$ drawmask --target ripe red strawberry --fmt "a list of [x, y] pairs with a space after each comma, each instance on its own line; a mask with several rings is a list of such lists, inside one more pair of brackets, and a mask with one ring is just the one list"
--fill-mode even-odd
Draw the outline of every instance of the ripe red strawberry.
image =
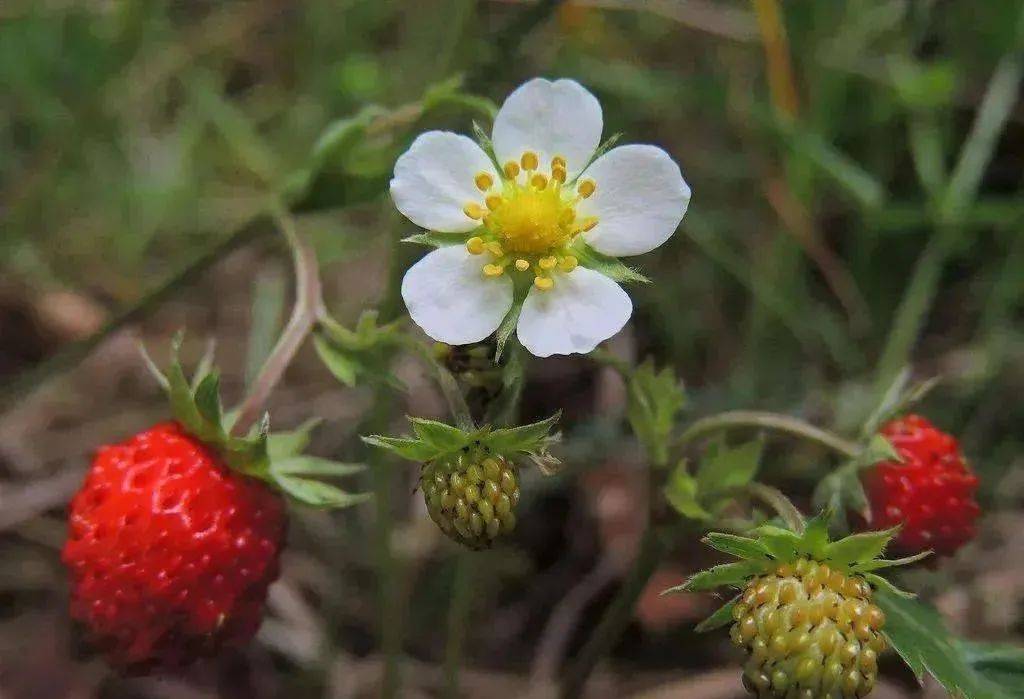
[[938, 555], [951, 555], [975, 536], [974, 523], [980, 510], [974, 498], [978, 480], [967, 464], [954, 437], [937, 429], [926, 419], [917, 415], [910, 415], [889, 422], [880, 431], [891, 443], [903, 461], [882, 461], [864, 473], [863, 479], [870, 506], [870, 528], [880, 529], [903, 525], [893, 544], [893, 549], [910, 555], [930, 549]]
[[156, 666], [173, 667], [216, 652], [220, 647], [249, 641], [259, 627], [268, 586], [276, 579], [286, 522], [282, 500], [265, 484], [229, 469], [217, 453], [187, 433], [175, 422], [159, 424], [118, 445], [100, 448], [84, 483], [70, 505], [70, 535], [62, 555], [72, 574], [72, 617], [82, 622], [113, 665], [137, 671]]

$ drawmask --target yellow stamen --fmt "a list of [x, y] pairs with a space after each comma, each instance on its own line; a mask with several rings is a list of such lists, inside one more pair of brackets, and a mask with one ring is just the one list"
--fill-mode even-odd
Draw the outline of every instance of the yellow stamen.
[[535, 173], [531, 179], [531, 183], [535, 188], [539, 189], [543, 189], [548, 185], [548, 180], [546, 176], [540, 173]]
[[485, 244], [486, 250], [497, 257], [500, 257], [505, 253], [500, 243], [493, 241]]
[[567, 177], [567, 173], [564, 167], [556, 166], [552, 168], [551, 178], [556, 181], [560, 183], [564, 183]]
[[552, 269], [556, 266], [557, 262], [556, 258], [552, 256], [540, 258], [539, 263], [538, 263], [541, 269], [546, 271]]
[[572, 223], [575, 219], [575, 210], [571, 208], [567, 208], [562, 212], [560, 220], [563, 224], [567, 225]]
[[578, 193], [584, 198], [589, 198], [596, 190], [596, 184], [593, 180], [587, 179], [582, 181], [581, 181], [577, 189]]
[[476, 174], [474, 181], [478, 189], [485, 192], [489, 190], [493, 185], [494, 181], [490, 174], [484, 172]]
[[469, 253], [474, 255], [478, 255], [483, 253], [485, 249], [485, 245], [483, 239], [479, 237], [472, 237], [467, 241], [466, 246]]
[[483, 268], [484, 275], [491, 277], [501, 276], [504, 272], [504, 268], [502, 266], [495, 264], [486, 264]]
[[505, 174], [507, 178], [512, 179], [516, 178], [520, 172], [520, 167], [518, 163], [514, 161], [508, 161], [503, 168]]
[[574, 270], [578, 265], [578, 259], [572, 255], [568, 255], [561, 259], [560, 268], [565, 272], [570, 272]]
[[517, 259], [515, 262], [515, 266], [517, 270], [521, 271], [525, 271], [530, 268], [530, 263], [524, 259]]
[[527, 151], [522, 154], [520, 161], [523, 169], [527, 171], [531, 171], [536, 170], [539, 164], [539, 159], [536, 153], [531, 151]]
[[500, 195], [494, 194], [496, 195], [489, 195], [485, 201], [487, 208], [493, 211], [497, 209], [503, 202], [503, 197]]
[[585, 232], [592, 230], [598, 223], [598, 219], [594, 217], [588, 217], [582, 222], [581, 226], [581, 230]]
[[551, 163], [552, 170], [557, 169], [567, 169], [567, 164], [565, 158], [561, 156], [556, 156], [552, 158]]
[[479, 204], [475, 203], [466, 204], [463, 209], [464, 214], [470, 218], [476, 220], [482, 219], [485, 214], [485, 212]]
[[546, 291], [551, 289], [554, 285], [554, 281], [550, 277], [546, 277], [536, 276], [534, 282], [535, 287], [542, 291]]

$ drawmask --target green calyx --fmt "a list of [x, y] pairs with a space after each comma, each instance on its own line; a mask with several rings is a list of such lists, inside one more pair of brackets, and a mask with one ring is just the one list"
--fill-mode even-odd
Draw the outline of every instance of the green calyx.
[[[882, 559], [883, 551], [899, 529], [857, 533], [834, 541], [828, 535], [829, 510], [808, 521], [803, 533], [768, 524], [754, 529], [749, 537], [713, 532], [705, 536], [704, 543], [739, 560], [701, 571], [682, 584], [669, 589], [662, 593], [705, 591], [724, 586], [742, 588], [752, 579], [775, 570], [782, 564], [795, 563], [802, 559], [827, 564], [831, 569], [848, 575], [861, 577], [875, 588], [906, 597], [913, 595], [897, 588], [874, 571], [910, 564], [927, 556], [930, 552], [899, 559]], [[697, 628], [702, 631], [713, 629], [730, 621], [731, 601]]]
[[517, 456], [526, 457], [547, 474], [556, 472], [561, 462], [549, 452], [550, 446], [558, 440], [558, 436], [550, 433], [559, 418], [559, 413], [546, 419], [522, 426], [507, 428], [495, 428], [488, 426], [478, 428], [464, 429], [437, 421], [409, 417], [414, 435], [407, 437], [394, 437], [377, 435], [363, 436], [363, 441], [370, 445], [385, 449], [403, 458], [423, 463], [452, 461], [472, 452], [487, 456], [509, 458]]
[[270, 433], [268, 413], [242, 437], [231, 433], [237, 414], [224, 411], [220, 397], [219, 375], [213, 365], [211, 351], [204, 356], [191, 380], [187, 378], [179, 360], [184, 333], [177, 333], [171, 345], [170, 359], [166, 372], [161, 372], [144, 348], [140, 348], [148, 368], [167, 393], [173, 416], [187, 432], [217, 452], [229, 467], [245, 475], [262, 480], [286, 494], [307, 505], [325, 508], [341, 508], [367, 501], [369, 494], [350, 493], [324, 482], [320, 478], [347, 476], [365, 469], [362, 464], [342, 463], [302, 454], [318, 421], [311, 421], [293, 431]]

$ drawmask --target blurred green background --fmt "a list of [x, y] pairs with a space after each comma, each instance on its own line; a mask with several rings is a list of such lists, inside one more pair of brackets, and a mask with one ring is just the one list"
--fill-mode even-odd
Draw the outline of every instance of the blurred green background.
[[[331, 310], [348, 323], [366, 306], [397, 315], [396, 280], [419, 252], [394, 241], [415, 231], [390, 206], [385, 189], [395, 158], [422, 129], [487, 127], [488, 105], [531, 76], [573, 77], [601, 98], [607, 132], [663, 146], [678, 160], [694, 192], [690, 211], [671, 243], [636, 262], [655, 283], [634, 289], [635, 321], [609, 347], [616, 355], [672, 365], [688, 386], [687, 417], [730, 408], [776, 409], [849, 434], [900, 370], [944, 378], [921, 407], [939, 426], [958, 435], [980, 476], [985, 517], [978, 542], [928, 576], [911, 573], [959, 632], [976, 638], [1020, 641], [1024, 629], [1024, 422], [1024, 109], [1019, 102], [1024, 55], [1024, 4], [1017, 0], [735, 0], [573, 0], [564, 3], [472, 0], [4, 0], [0, 7], [0, 596], [0, 691], [10, 697], [402, 696], [442, 696], [451, 681], [444, 658], [461, 655], [463, 696], [549, 696], [562, 661], [576, 652], [616, 590], [642, 525], [644, 464], [623, 420], [623, 387], [609, 370], [581, 357], [532, 363], [523, 408], [526, 419], [564, 409], [569, 472], [558, 480], [527, 476], [520, 529], [504, 545], [467, 562], [433, 530], [413, 492], [416, 469], [389, 461], [370, 476], [380, 504], [338, 515], [296, 510], [284, 573], [258, 644], [245, 652], [174, 679], [118, 679], [90, 656], [65, 617], [65, 580], [59, 564], [63, 507], [98, 443], [121, 438], [163, 416], [162, 399], [134, 354], [134, 337], [157, 349], [187, 325], [198, 358], [204, 336], [214, 338], [228, 391], [238, 397], [285, 313], [289, 261], [263, 218], [269, 195], [284, 190], [320, 256]], [[699, 639], [690, 630], [710, 604], [700, 597], [660, 599], [655, 594], [710, 559], [694, 542], [665, 562], [629, 629], [588, 687], [589, 696], [739, 696], [738, 670], [723, 633]], [[407, 392], [340, 387], [307, 350], [274, 398], [274, 422], [286, 428], [318, 414], [329, 423], [314, 445], [322, 454], [361, 455], [355, 436], [369, 424], [401, 432], [403, 414], [443, 415], [443, 406], [416, 363], [397, 361]], [[826, 453], [775, 442], [763, 476], [802, 502], [831, 464]], [[317, 140], [350, 117], [371, 125], [357, 140], [324, 154]], [[911, 678], [893, 662], [879, 696], [918, 696]]]

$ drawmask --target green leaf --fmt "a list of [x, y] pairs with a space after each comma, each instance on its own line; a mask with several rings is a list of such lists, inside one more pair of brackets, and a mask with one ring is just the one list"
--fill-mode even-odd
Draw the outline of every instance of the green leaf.
[[698, 492], [703, 496], [720, 493], [747, 485], [757, 473], [764, 443], [760, 438], [735, 447], [729, 447], [720, 439], [708, 447], [697, 473]]
[[299, 455], [309, 444], [312, 432], [321, 422], [321, 418], [312, 418], [294, 430], [275, 433], [268, 435], [267, 452], [272, 461], [282, 460], [286, 458]]
[[219, 376], [215, 373], [208, 373], [199, 383], [194, 395], [195, 406], [202, 417], [208, 424], [208, 429], [217, 432], [218, 439], [223, 439], [224, 435], [222, 424], [222, 409], [219, 392]]
[[686, 403], [685, 393], [672, 368], [667, 367], [657, 372], [652, 360], [647, 360], [631, 373], [628, 388], [628, 402], [627, 415], [634, 432], [647, 451], [653, 464], [657, 466], [666, 466], [669, 459], [670, 437], [679, 412]]
[[711, 519], [712, 515], [701, 504], [698, 499], [697, 481], [689, 474], [685, 460], [676, 467], [664, 486], [664, 493], [667, 501], [675, 510], [685, 517], [700, 521]]
[[400, 438], [377, 435], [361, 436], [363, 442], [370, 445], [385, 449], [405, 459], [420, 462], [430, 461], [439, 455], [437, 450], [418, 439], [410, 438]]
[[760, 542], [755, 539], [724, 533], [713, 532], [705, 536], [703, 540], [706, 544], [719, 551], [742, 559], [763, 560], [768, 560], [768, 552]]
[[733, 622], [732, 612], [738, 601], [740, 596], [737, 596], [722, 606], [711, 615], [698, 624], [695, 628], [695, 632], [702, 633], [714, 630], [725, 626]]
[[348, 493], [332, 485], [316, 480], [276, 473], [272, 475], [274, 482], [284, 491], [299, 501], [312, 507], [338, 509], [360, 504], [370, 499], [370, 493]]
[[869, 563], [883, 554], [885, 548], [898, 531], [898, 527], [886, 530], [857, 533], [829, 544], [825, 552], [825, 558], [844, 566]]
[[315, 350], [323, 363], [335, 378], [345, 385], [351, 387], [356, 386], [359, 364], [347, 353], [335, 346], [317, 333], [313, 338]]
[[650, 281], [647, 277], [626, 265], [616, 258], [599, 253], [584, 242], [578, 239], [571, 249], [582, 265], [599, 272], [617, 282], [626, 283], [649, 283]]
[[546, 419], [518, 427], [496, 429], [491, 431], [483, 437], [483, 441], [496, 453], [503, 454], [521, 453], [543, 451], [551, 437], [550, 432], [560, 418], [560, 411]]
[[404, 237], [401, 242], [418, 244], [436, 248], [446, 247], [464, 244], [473, 233], [446, 233], [432, 232], [428, 231]]
[[1006, 696], [977, 672], [968, 659], [960, 643], [947, 629], [942, 619], [935, 609], [918, 600], [904, 598], [885, 589], [878, 589], [874, 595], [874, 602], [886, 613], [886, 623], [882, 631], [893, 648], [910, 667], [919, 678], [927, 673], [933, 676], [949, 693], [975, 699], [993, 699]]
[[704, 591], [713, 589], [723, 586], [731, 586], [740, 587], [751, 577], [765, 571], [765, 564], [760, 561], [740, 561], [721, 565], [699, 572], [681, 585], [670, 589], [665, 592], [682, 590], [689, 591]]
[[970, 666], [990, 684], [994, 685], [1002, 697], [1024, 698], [1024, 648], [1002, 644], [987, 644], [960, 640], [958, 646]]
[[451, 425], [438, 421], [421, 418], [409, 418], [414, 432], [422, 442], [440, 453], [444, 453], [456, 451], [469, 444], [470, 436], [462, 430]]
[[276, 475], [309, 475], [339, 477], [351, 475], [365, 470], [366, 465], [359, 463], [344, 463], [318, 457], [306, 456], [297, 456], [271, 462], [271, 471]]
[[865, 573], [888, 568], [909, 565], [924, 559], [931, 555], [933, 551], [925, 551], [914, 555], [897, 559], [877, 559], [856, 564], [851, 567], [854, 572]]

